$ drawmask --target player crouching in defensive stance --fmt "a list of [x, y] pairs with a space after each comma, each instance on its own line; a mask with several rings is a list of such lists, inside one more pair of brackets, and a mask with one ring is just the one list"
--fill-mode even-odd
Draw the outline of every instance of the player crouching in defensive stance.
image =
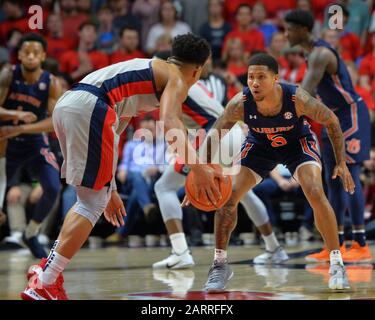
[[[233, 179], [233, 192], [228, 202], [215, 213], [215, 234], [216, 246], [214, 260], [204, 289], [209, 292], [219, 292], [224, 290], [228, 280], [233, 276], [233, 272], [228, 264], [227, 255], [228, 241], [237, 221], [237, 206], [240, 200], [247, 191], [258, 183], [279, 163], [285, 164], [299, 183], [314, 212], [315, 223], [330, 253], [330, 272], [329, 289], [343, 289], [350, 288], [339, 248], [336, 219], [332, 208], [326, 197], [323, 189], [321, 163], [316, 141], [304, 116], [308, 117], [320, 123], [326, 127], [335, 152], [336, 164], [332, 174], [332, 178], [340, 177], [347, 192], [354, 193], [354, 184], [345, 162], [345, 152], [343, 135], [337, 118], [332, 111], [301, 88], [296, 86], [278, 82], [278, 65], [276, 60], [268, 54], [258, 54], [250, 59], [248, 71], [248, 87], [244, 88], [243, 92], [237, 94], [227, 105], [224, 112], [218, 119], [211, 130], [218, 130], [220, 137], [222, 129], [230, 129], [238, 121], [243, 121], [249, 126], [249, 132], [241, 151], [241, 170]], [[210, 132], [207, 139], [210, 139]]]

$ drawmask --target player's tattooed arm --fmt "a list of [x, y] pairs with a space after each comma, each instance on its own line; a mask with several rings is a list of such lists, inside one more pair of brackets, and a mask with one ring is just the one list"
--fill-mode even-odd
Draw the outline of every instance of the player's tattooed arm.
[[311, 95], [315, 95], [316, 88], [323, 77], [329, 62], [331, 58], [331, 53], [328, 49], [321, 47], [323, 48], [317, 48], [313, 50], [309, 57], [308, 62], [308, 69], [306, 74], [302, 82], [301, 87], [311, 94]]
[[296, 107], [298, 115], [300, 116], [304, 115], [321, 124], [326, 127], [330, 139], [333, 146], [337, 164], [340, 162], [345, 162], [345, 147], [343, 135], [338, 118], [337, 117], [332, 110], [331, 110], [321, 102], [313, 97], [305, 90], [299, 87], [296, 92]]
[[332, 180], [339, 176], [341, 179], [345, 190], [351, 194], [354, 194], [355, 185], [352, 177], [347, 167], [346, 162], [345, 142], [338, 118], [329, 108], [319, 101], [311, 96], [310, 94], [301, 88], [298, 88], [296, 94], [296, 107], [298, 116], [304, 115], [323, 125], [327, 128], [328, 135], [334, 150], [336, 161], [336, 165], [332, 174]]
[[[228, 102], [225, 108], [223, 113], [219, 116], [214, 124], [209, 131], [205, 140], [202, 145], [200, 149], [200, 154], [207, 154], [207, 159], [212, 159], [211, 155], [215, 154], [219, 142], [232, 127], [239, 121], [243, 121], [244, 116], [244, 112], [243, 95], [241, 91]], [[215, 141], [215, 140], [217, 136], [219, 141]]]

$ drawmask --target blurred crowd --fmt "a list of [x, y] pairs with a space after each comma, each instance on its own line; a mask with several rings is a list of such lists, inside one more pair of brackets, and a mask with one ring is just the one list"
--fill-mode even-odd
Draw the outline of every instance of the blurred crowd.
[[[32, 31], [41, 33], [48, 42], [47, 58], [43, 67], [59, 78], [65, 91], [90, 72], [112, 64], [136, 58], [146, 58], [171, 49], [172, 38], [177, 35], [191, 32], [201, 35], [212, 45], [212, 59], [201, 78], [223, 105], [246, 85], [248, 60], [254, 53], [267, 52], [278, 59], [280, 81], [297, 84], [303, 80], [307, 67], [304, 53], [300, 48], [289, 48], [284, 32], [283, 17], [288, 10], [298, 8], [312, 12], [315, 18], [314, 35], [322, 38], [333, 46], [345, 60], [357, 91], [366, 102], [370, 111], [372, 126], [371, 136], [374, 145], [375, 119], [375, 6], [373, 0], [347, 0], [343, 1], [319, 0], [140, 0], [47, 0], [36, 1], [2, 0], [0, 14], [0, 66], [17, 63], [18, 42], [23, 34]], [[125, 227], [116, 230], [102, 219], [93, 230], [90, 246], [96, 246], [111, 242], [126, 242], [130, 247], [166, 245], [165, 231], [153, 190], [153, 186], [164, 169], [157, 161], [152, 165], [155, 154], [165, 154], [166, 146], [162, 137], [157, 135], [158, 112], [151, 112], [133, 120], [121, 138], [117, 182], [127, 209], [128, 215]], [[292, 243], [293, 239], [310, 240], [315, 237], [311, 208], [307, 204], [298, 185], [284, 167], [278, 166], [254, 191], [266, 205], [273, 225], [286, 242]], [[0, 239], [9, 246], [21, 246], [21, 236], [30, 212], [43, 193], [41, 186], [26, 172], [20, 171], [16, 179], [8, 183], [4, 210], [7, 215], [7, 222], [0, 228]], [[67, 211], [76, 200], [74, 187], [64, 185], [54, 208], [44, 223], [38, 240], [47, 245], [56, 235]], [[191, 245], [210, 244], [210, 239], [204, 236], [213, 232], [212, 214], [203, 213], [188, 207], [184, 212], [185, 229]], [[368, 228], [368, 237], [375, 236], [375, 228], [371, 222], [375, 217], [375, 146], [371, 152], [371, 159], [364, 163], [362, 176], [367, 202], [365, 214]], [[247, 241], [239, 235], [252, 232], [252, 225], [243, 210], [239, 207], [239, 223], [231, 239], [231, 244], [242, 244]], [[329, 14], [328, 7], [334, 4], [339, 5], [343, 13], [343, 30], [328, 29]], [[38, 3], [43, 9], [43, 29], [30, 30], [29, 19], [35, 13], [29, 13], [28, 8]], [[149, 129], [154, 135], [153, 145], [139, 139], [136, 133], [139, 128]], [[62, 160], [56, 136], [52, 133], [50, 137], [51, 147], [61, 166]], [[133, 149], [140, 146], [145, 151], [137, 155], [143, 159], [135, 159]], [[320, 136], [319, 125], [313, 124], [314, 131]]]

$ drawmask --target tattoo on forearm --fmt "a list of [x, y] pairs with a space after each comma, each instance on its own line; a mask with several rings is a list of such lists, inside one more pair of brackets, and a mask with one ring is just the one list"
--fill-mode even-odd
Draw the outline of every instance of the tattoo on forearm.
[[332, 123], [327, 126], [327, 132], [334, 150], [336, 161], [338, 163], [345, 160], [346, 153], [345, 152], [345, 142], [342, 131], [340, 127], [340, 125], [338, 121], [333, 121]]
[[226, 249], [228, 245], [230, 237], [232, 232], [236, 226], [237, 222], [237, 206], [229, 202], [226, 205], [217, 211], [215, 215], [215, 230], [216, 248], [222, 249]]

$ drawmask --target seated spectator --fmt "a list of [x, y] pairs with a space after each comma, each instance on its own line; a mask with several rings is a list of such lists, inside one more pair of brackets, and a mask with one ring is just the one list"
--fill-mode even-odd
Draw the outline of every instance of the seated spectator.
[[229, 40], [234, 38], [238, 38], [242, 40], [247, 57], [249, 57], [252, 51], [257, 50], [265, 50], [265, 41], [262, 32], [257, 29], [257, 27], [252, 24], [252, 14], [251, 7], [246, 4], [242, 4], [237, 8], [236, 15], [236, 19], [237, 25], [235, 29], [227, 34], [225, 38], [223, 47], [223, 51], [226, 51], [226, 47]]
[[57, 60], [61, 58], [62, 54], [70, 50], [73, 50], [76, 46], [76, 42], [75, 37], [71, 37], [71, 35], [64, 34], [63, 24], [63, 20], [59, 14], [49, 14], [47, 21], [47, 31], [46, 40], [48, 44], [47, 49], [47, 56], [51, 57]]
[[159, 21], [160, 0], [135, 0], [132, 6], [132, 14], [136, 16], [141, 22], [142, 28], [141, 33], [141, 37], [142, 49], [145, 50], [146, 48], [146, 42], [147, 36], [151, 27]]
[[147, 38], [146, 45], [146, 49], [148, 54], [152, 55], [156, 48], [156, 42], [159, 37], [164, 34], [169, 33], [172, 38], [176, 37], [178, 35], [185, 34], [191, 32], [190, 26], [184, 22], [178, 20], [178, 13], [172, 1], [166, 1], [161, 5], [160, 12], [160, 22], [151, 27]]
[[[118, 167], [117, 178], [121, 185], [120, 189], [124, 195], [128, 193], [129, 197], [126, 203], [126, 207], [127, 215], [124, 227], [119, 230], [119, 233], [123, 235], [129, 232], [136, 219], [134, 215], [137, 211], [138, 206], [146, 217], [151, 217], [156, 206], [151, 197], [153, 190], [153, 186], [160, 174], [160, 170], [164, 167], [164, 159], [166, 147], [163, 137], [156, 137], [156, 121], [150, 116], [145, 116], [141, 121], [140, 125], [143, 130], [142, 136], [148, 137], [143, 141], [140, 140], [136, 132], [133, 140], [126, 143], [124, 148], [122, 160]], [[143, 133], [147, 130], [147, 136]]]
[[232, 24], [233, 25], [235, 25], [235, 17], [238, 7], [242, 4], [249, 4], [247, 5], [252, 6], [258, 1], [256, 0], [224, 0], [224, 12], [225, 20]]
[[223, 53], [223, 61], [227, 64], [227, 68], [228, 72], [234, 75], [240, 80], [240, 78], [247, 78], [247, 71], [248, 67], [247, 58], [245, 52], [245, 48], [243, 43], [240, 38], [232, 38], [227, 41], [225, 49]]
[[8, 32], [6, 40], [7, 40], [6, 45], [9, 55], [9, 61], [12, 65], [18, 63], [18, 48], [19, 42], [22, 36], [22, 34], [20, 30], [16, 29], [13, 29]]
[[274, 32], [271, 37], [271, 41], [269, 47], [267, 48], [267, 52], [275, 58], [278, 62], [280, 69], [285, 68], [286, 68], [288, 64], [284, 56], [284, 49], [285, 49], [287, 45], [287, 41], [285, 36], [284, 33], [280, 32]]
[[59, 3], [61, 12], [61, 16], [63, 21], [63, 34], [68, 35], [77, 45], [79, 40], [78, 36], [80, 27], [84, 22], [89, 20], [90, 16], [85, 13], [79, 12], [77, 6], [77, 1], [73, 0], [60, 0]]
[[98, 12], [98, 19], [99, 23], [98, 32], [97, 48], [105, 53], [110, 54], [113, 52], [115, 45], [117, 41], [117, 36], [114, 30], [113, 25], [113, 18], [114, 20], [113, 14], [109, 7], [103, 5]]
[[267, 13], [264, 5], [263, 2], [259, 1], [253, 6], [253, 13], [252, 11], [253, 21], [254, 23], [258, 29], [258, 30], [262, 32], [265, 40], [265, 44], [267, 48], [270, 45], [272, 34], [278, 31], [278, 29], [275, 24], [268, 20], [266, 20], [267, 16]]
[[131, 26], [135, 28], [140, 32], [142, 27], [139, 19], [131, 13], [130, 9], [129, 0], [108, 0], [108, 4], [111, 10], [114, 15], [113, 25], [115, 33], [118, 34], [120, 30], [127, 26]]
[[3, 0], [2, 3], [2, 10], [5, 15], [5, 21], [0, 23], [0, 44], [5, 44], [5, 40], [8, 36], [10, 31], [15, 29], [19, 30], [21, 34], [31, 31], [29, 28], [27, 16], [26, 18], [23, 8], [23, 1], [19, 0]]
[[305, 76], [307, 69], [307, 65], [304, 56], [304, 52], [299, 49], [291, 48], [285, 51], [285, 57], [288, 64], [287, 67], [280, 70], [280, 78], [286, 82], [292, 84], [300, 84]]
[[112, 64], [137, 58], [146, 58], [145, 54], [139, 50], [139, 33], [137, 29], [130, 27], [125, 27], [120, 33], [119, 45], [118, 49], [114, 51], [110, 57], [110, 63]]
[[170, 34], [166, 33], [168, 34], [163, 34], [156, 40], [156, 44], [155, 48], [154, 55], [159, 52], [164, 52], [173, 50], [172, 49], [172, 42], [173, 40]]
[[65, 52], [61, 57], [60, 62], [60, 70], [65, 73], [69, 74], [74, 81], [80, 81], [84, 76], [93, 71], [104, 67], [109, 64], [108, 56], [101, 52], [95, 49], [95, 45], [97, 38], [96, 26], [91, 22], [86, 22], [81, 25], [79, 33], [79, 41], [78, 50]]
[[286, 193], [289, 193], [299, 198], [304, 198], [304, 217], [301, 228], [302, 226], [305, 234], [307, 230], [311, 232], [313, 228], [313, 213], [311, 208], [304, 196], [301, 188], [297, 181], [292, 177], [289, 171], [284, 165], [279, 165], [270, 173], [270, 177], [266, 178], [258, 185], [253, 189], [254, 193], [260, 198], [266, 207], [272, 225], [276, 226], [278, 222], [278, 218], [274, 209], [272, 201], [275, 197], [278, 197]]
[[224, 20], [223, 11], [223, 5], [221, 0], [208, 0], [208, 21], [201, 25], [199, 32], [200, 36], [206, 39], [210, 43], [212, 52], [212, 59], [215, 61], [221, 59], [222, 45], [225, 37], [232, 29], [230, 24]]

